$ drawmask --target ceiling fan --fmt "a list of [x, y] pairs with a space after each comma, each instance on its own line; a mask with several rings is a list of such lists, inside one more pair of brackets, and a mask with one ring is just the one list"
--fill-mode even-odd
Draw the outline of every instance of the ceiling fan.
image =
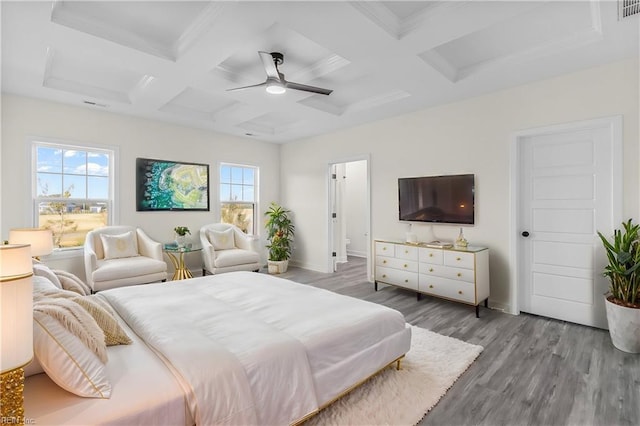
[[286, 81], [284, 75], [279, 71], [278, 66], [284, 62], [284, 55], [279, 52], [267, 52], [259, 51], [258, 53], [261, 59], [267, 75], [266, 81], [259, 84], [229, 89], [227, 91], [241, 90], [249, 88], [265, 86], [268, 93], [273, 94], [282, 94], [286, 92], [286, 89], [291, 89], [309, 92], [318, 94], [329, 95], [333, 90], [326, 89], [297, 83]]

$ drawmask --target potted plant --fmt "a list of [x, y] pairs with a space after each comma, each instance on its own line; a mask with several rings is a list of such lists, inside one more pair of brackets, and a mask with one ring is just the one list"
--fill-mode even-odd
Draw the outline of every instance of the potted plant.
[[609, 280], [609, 293], [606, 297], [606, 310], [609, 329], [612, 341], [615, 347], [623, 351], [633, 353], [640, 353], [640, 242], [639, 237], [640, 225], [633, 224], [630, 218], [627, 222], [622, 222], [622, 229], [614, 230], [613, 241], [609, 240], [598, 231], [598, 234], [604, 246], [607, 255], [608, 263], [604, 269], [604, 274]]
[[184, 247], [185, 245], [186, 235], [191, 233], [188, 227], [184, 226], [178, 226], [174, 228], [174, 231], [176, 235], [175, 240], [178, 247]]
[[290, 217], [290, 212], [274, 202], [272, 202], [269, 208], [265, 213], [267, 220], [265, 225], [267, 232], [267, 239], [269, 244], [266, 246], [269, 251], [268, 264], [268, 272], [276, 274], [286, 272], [288, 265], [288, 261], [291, 255], [292, 249], [292, 244], [295, 228]]

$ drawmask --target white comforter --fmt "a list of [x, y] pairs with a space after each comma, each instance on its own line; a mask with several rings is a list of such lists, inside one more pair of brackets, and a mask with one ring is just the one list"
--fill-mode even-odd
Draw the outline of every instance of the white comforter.
[[182, 381], [196, 425], [223, 424], [289, 424], [316, 410], [329, 392], [323, 378], [332, 379], [333, 365], [355, 354], [363, 353], [380, 340], [405, 330], [404, 318], [398, 312], [381, 306], [262, 274], [246, 272], [235, 272], [179, 282], [122, 288], [102, 292], [131, 328], [160, 355]]

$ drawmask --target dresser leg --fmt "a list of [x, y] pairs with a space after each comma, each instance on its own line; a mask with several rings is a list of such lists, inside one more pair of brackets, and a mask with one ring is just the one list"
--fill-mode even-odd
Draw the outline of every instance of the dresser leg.
[[479, 318], [479, 305], [477, 305], [475, 306], [476, 314], [476, 318]]
[[485, 308], [488, 308], [488, 299], [489, 298], [485, 299], [484, 304]]
[[417, 301], [420, 301], [421, 299], [421, 293], [417, 292], [416, 293]]
[[375, 291], [378, 291], [378, 285], [377, 281], [374, 281], [374, 287]]

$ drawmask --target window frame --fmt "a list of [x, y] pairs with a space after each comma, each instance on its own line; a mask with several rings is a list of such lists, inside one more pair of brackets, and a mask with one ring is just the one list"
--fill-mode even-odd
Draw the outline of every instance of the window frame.
[[[44, 199], [38, 196], [38, 176], [37, 151], [38, 147], [42, 147], [66, 150], [73, 150], [87, 152], [96, 152], [108, 155], [109, 159], [108, 175], [109, 183], [108, 197], [106, 201], [108, 205], [107, 225], [112, 225], [118, 223], [119, 217], [119, 211], [118, 182], [118, 178], [115, 172], [119, 159], [119, 150], [117, 146], [75, 141], [54, 139], [46, 137], [30, 136], [27, 140], [27, 147], [30, 163], [28, 180], [30, 184], [29, 204], [30, 222], [32, 227], [39, 227], [39, 205]], [[71, 247], [54, 247], [53, 257], [77, 256], [72, 253], [83, 251], [83, 245]], [[67, 202], [75, 200], [90, 200], [85, 198], [49, 198], [48, 201], [63, 200]], [[59, 173], [64, 176], [64, 170]]]
[[[258, 224], [259, 220], [259, 181], [260, 167], [253, 164], [244, 164], [228, 162], [220, 162], [218, 165], [218, 170], [217, 177], [218, 181], [217, 190], [217, 196], [218, 214], [221, 223], [222, 221], [222, 206], [229, 203], [236, 204], [253, 204], [253, 220], [252, 218], [253, 230], [249, 235], [259, 237], [259, 228]], [[253, 187], [254, 201], [222, 201], [222, 187], [223, 183], [221, 175], [223, 167], [234, 167], [253, 170]]]

